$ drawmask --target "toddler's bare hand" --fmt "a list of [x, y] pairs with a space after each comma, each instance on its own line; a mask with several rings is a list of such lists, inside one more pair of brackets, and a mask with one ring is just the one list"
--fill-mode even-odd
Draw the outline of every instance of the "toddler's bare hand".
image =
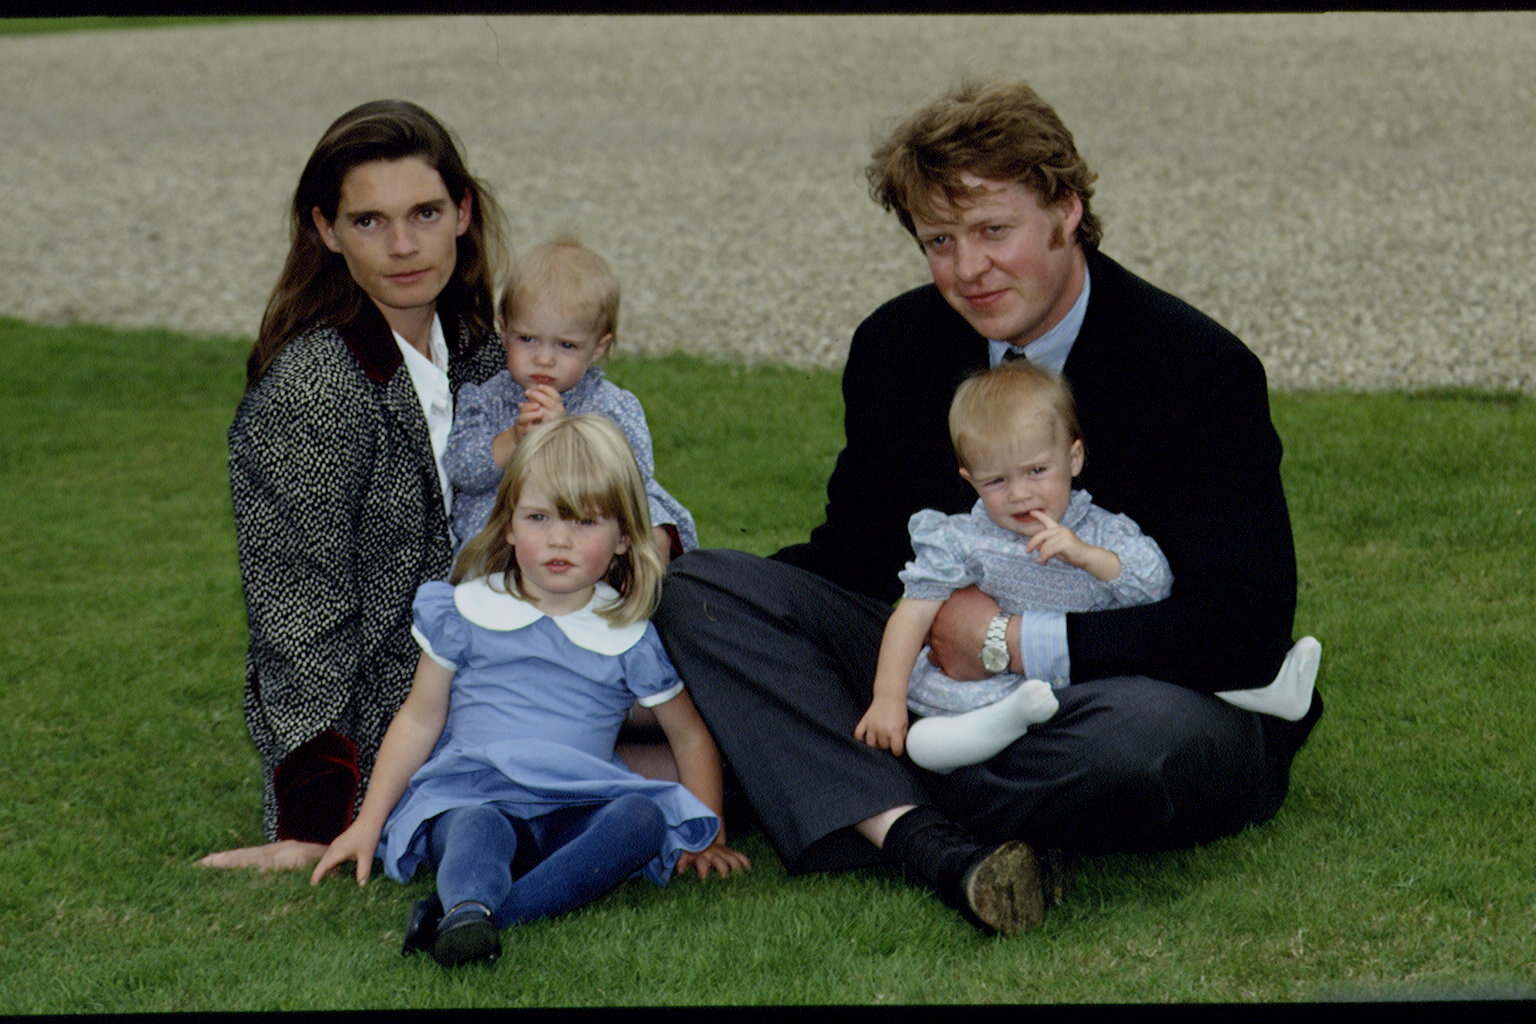
[[877, 702], [872, 704], [855, 728], [854, 735], [856, 739], [871, 746], [890, 751], [900, 757], [904, 751], [904, 742], [908, 727], [908, 715], [904, 705]]

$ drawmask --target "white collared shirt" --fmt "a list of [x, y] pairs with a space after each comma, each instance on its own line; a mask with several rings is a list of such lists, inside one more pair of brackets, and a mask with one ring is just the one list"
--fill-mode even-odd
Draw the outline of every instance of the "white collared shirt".
[[441, 322], [434, 312], [429, 339], [430, 360], [397, 332], [392, 333], [403, 354], [405, 366], [409, 373], [418, 396], [426, 423], [446, 513], [451, 523], [452, 491], [443, 462], [443, 456], [453, 419], [453, 406], [448, 374], [448, 352]]

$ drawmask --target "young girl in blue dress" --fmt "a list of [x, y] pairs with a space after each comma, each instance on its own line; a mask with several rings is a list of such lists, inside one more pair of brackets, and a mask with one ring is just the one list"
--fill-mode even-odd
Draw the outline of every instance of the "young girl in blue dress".
[[[595, 900], [637, 872], [660, 885], [674, 872], [729, 873], [749, 867], [748, 858], [727, 846], [722, 821], [722, 779], [718, 751], [647, 619], [659, 599], [663, 569], [650, 537], [645, 488], [628, 442], [617, 426], [600, 415], [580, 415], [542, 425], [517, 445], [486, 527], [464, 547], [450, 582], [426, 582], [415, 597], [413, 634], [423, 651], [409, 695], [384, 737], [370, 785], [355, 822], [331, 844], [312, 874], [312, 884], [346, 860], [355, 860], [358, 885], [368, 881], [376, 852], [388, 876], [407, 883], [422, 862], [436, 870], [437, 894], [412, 908], [402, 952], [426, 949], [444, 966], [498, 958], [501, 927], [563, 913]], [[619, 727], [635, 700], [654, 711], [676, 758], [679, 782], [649, 780], [634, 773], [613, 754]]]

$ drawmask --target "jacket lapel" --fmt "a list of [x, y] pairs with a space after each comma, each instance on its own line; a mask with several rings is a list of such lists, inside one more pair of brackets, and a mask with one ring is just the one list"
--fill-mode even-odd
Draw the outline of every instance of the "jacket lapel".
[[[431, 444], [426, 422], [411, 374], [404, 368], [404, 356], [387, 322], [372, 301], [364, 301], [358, 317], [337, 328], [346, 347], [366, 376], [376, 386], [379, 396], [379, 407], [386, 420], [386, 437], [402, 447], [402, 457], [406, 457], [423, 482], [426, 511], [430, 525], [436, 525], [434, 513], [442, 516], [443, 498], [435, 464], [431, 456]], [[444, 318], [445, 336], [450, 321]], [[450, 358], [450, 375], [455, 361]], [[457, 330], [457, 317], [452, 322]]]

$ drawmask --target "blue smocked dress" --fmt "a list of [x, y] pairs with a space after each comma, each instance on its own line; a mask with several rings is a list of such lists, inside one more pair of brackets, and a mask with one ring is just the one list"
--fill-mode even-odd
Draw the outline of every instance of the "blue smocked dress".
[[720, 823], [712, 811], [679, 783], [646, 779], [632, 772], [613, 752], [619, 728], [636, 699], [646, 707], [662, 703], [682, 692], [682, 684], [648, 621], [615, 629], [594, 611], [619, 596], [602, 582], [586, 608], [553, 618], [505, 592], [498, 575], [454, 585], [439, 581], [422, 584], [415, 600], [413, 633], [428, 656], [455, 672], [444, 731], [426, 762], [415, 774], [384, 826], [379, 853], [388, 876], [408, 882], [426, 855], [426, 821], [454, 807], [493, 804], [513, 816], [530, 818], [570, 806], [602, 804], [629, 793], [644, 794], [662, 807], [668, 827], [662, 850], [642, 871], [649, 880], [664, 885], [683, 851], [700, 851], [712, 842]]
[[[907, 599], [944, 601], [957, 590], [976, 585], [1010, 615], [1030, 611], [1062, 612], [1089, 611], [1148, 603], [1167, 597], [1172, 587], [1172, 573], [1160, 547], [1127, 516], [1111, 513], [1093, 504], [1088, 491], [1074, 490], [1060, 522], [1087, 543], [1114, 551], [1123, 565], [1115, 581], [1100, 581], [1090, 573], [1055, 559], [1041, 565], [1037, 554], [1024, 551], [1029, 539], [993, 523], [979, 500], [969, 513], [949, 515], [933, 510], [920, 510], [909, 519], [909, 526], [915, 557], [900, 574]], [[909, 708], [923, 715], [955, 714], [995, 703], [1023, 683], [1025, 677], [1004, 672], [978, 681], [955, 681], [933, 666], [924, 647], [909, 678]]]

